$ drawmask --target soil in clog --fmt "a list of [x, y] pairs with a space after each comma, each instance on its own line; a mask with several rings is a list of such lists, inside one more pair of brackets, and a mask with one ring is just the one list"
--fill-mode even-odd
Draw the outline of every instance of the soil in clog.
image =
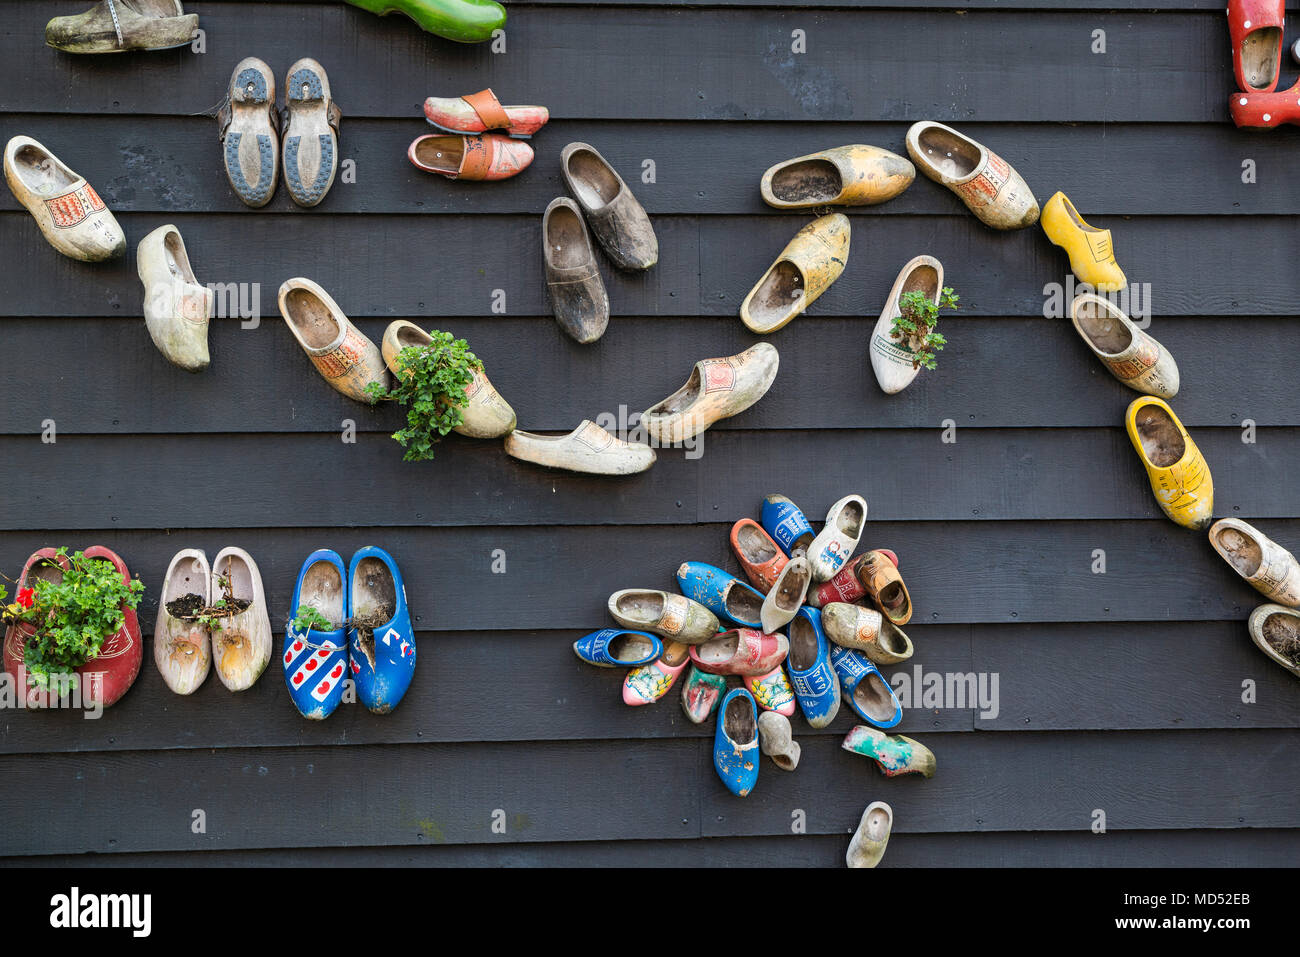
[[1274, 650], [1292, 665], [1300, 667], [1300, 626], [1294, 618], [1286, 615], [1274, 614], [1265, 619], [1262, 629], [1263, 637]]
[[197, 621], [201, 616], [218, 619], [232, 617], [243, 612], [252, 604], [251, 600], [234, 598], [226, 596], [224, 605], [219, 607], [205, 606], [203, 596], [193, 593], [189, 593], [166, 604], [166, 611], [173, 618], [186, 621]]
[[906, 610], [906, 594], [901, 582], [895, 581], [887, 585], [879, 592], [878, 599], [882, 607], [889, 612], [898, 613]]
[[773, 175], [771, 183], [771, 193], [778, 200], [789, 203], [799, 203], [834, 200], [843, 188], [841, 175], [833, 163], [826, 160], [812, 160], [785, 167]]
[[390, 620], [396, 605], [396, 590], [394, 580], [385, 563], [377, 558], [365, 558], [359, 562], [351, 584], [354, 597], [354, 614], [347, 624], [356, 629], [360, 646], [373, 670], [375, 666], [374, 629]]
[[1256, 574], [1262, 562], [1262, 551], [1257, 543], [1236, 529], [1226, 527], [1217, 536], [1218, 542], [1230, 564], [1243, 576], [1248, 578]]
[[1146, 405], [1135, 414], [1135, 426], [1145, 454], [1149, 462], [1154, 466], [1160, 468], [1170, 467], [1180, 461], [1185, 453], [1186, 446], [1179, 429], [1162, 407], [1154, 405]]

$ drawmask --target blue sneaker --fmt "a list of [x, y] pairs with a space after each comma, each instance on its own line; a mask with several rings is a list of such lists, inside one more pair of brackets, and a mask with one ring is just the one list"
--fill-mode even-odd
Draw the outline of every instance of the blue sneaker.
[[814, 537], [813, 528], [801, 510], [788, 498], [778, 493], [766, 496], [761, 513], [761, 524], [771, 537], [788, 556], [793, 557], [797, 549], [800, 555], [805, 554]]
[[416, 663], [416, 645], [402, 577], [395, 561], [386, 551], [374, 546], [366, 546], [355, 553], [351, 560], [348, 577], [347, 619], [383, 617], [383, 622], [374, 626], [363, 641], [363, 629], [348, 628], [350, 667], [359, 700], [371, 711], [378, 714], [390, 713], [399, 703], [411, 683]]
[[607, 628], [589, 634], [573, 643], [574, 653], [582, 660], [590, 664], [603, 667], [639, 667], [658, 659], [662, 653], [662, 644], [659, 638], [644, 632]]
[[830, 724], [837, 715], [840, 704], [840, 680], [831, 662], [831, 645], [823, 629], [820, 611], [803, 605], [789, 624], [786, 632], [790, 646], [786, 664], [797, 702], [809, 724], [814, 728], [823, 728]]
[[684, 595], [702, 604], [717, 615], [725, 618], [742, 627], [761, 628], [761, 612], [764, 595], [721, 568], [702, 562], [685, 562], [676, 570], [679, 587]]
[[877, 728], [886, 729], [896, 726], [902, 719], [902, 708], [893, 690], [872, 661], [860, 652], [832, 645], [830, 651], [830, 658], [841, 685], [843, 698], [861, 718]]
[[728, 692], [719, 709], [713, 755], [715, 768], [723, 782], [732, 793], [741, 797], [748, 796], [756, 783], [759, 770], [759, 747], [757, 707], [753, 696], [742, 687]]
[[[310, 554], [302, 566], [293, 592], [285, 634], [282, 659], [285, 679], [293, 703], [304, 717], [314, 720], [324, 719], [333, 712], [341, 700], [348, 660], [346, 636], [342, 624], [346, 618], [346, 571], [341, 556], [333, 550], [321, 549]], [[300, 608], [312, 608], [337, 628], [324, 631], [309, 627], [300, 631], [293, 626]]]

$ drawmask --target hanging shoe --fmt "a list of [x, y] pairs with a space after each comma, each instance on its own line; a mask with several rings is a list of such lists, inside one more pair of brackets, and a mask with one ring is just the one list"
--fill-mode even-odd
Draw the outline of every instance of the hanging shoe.
[[333, 185], [338, 165], [338, 139], [341, 111], [332, 98], [327, 74], [321, 64], [310, 58], [303, 58], [294, 63], [286, 77], [286, 101], [284, 129], [282, 140], [284, 178], [292, 200], [300, 206], [310, 208], [319, 204]]
[[45, 42], [50, 46], [68, 53], [93, 54], [170, 49], [191, 44], [198, 31], [199, 16], [186, 15], [180, 0], [103, 0], [80, 15], [55, 17], [49, 21], [45, 29]]
[[1126, 427], [1131, 443], [1143, 462], [1154, 494], [1161, 509], [1175, 523], [1187, 528], [1204, 529], [1213, 521], [1213, 482], [1207, 465], [1200, 451], [1169, 406], [1159, 398], [1144, 396], [1133, 401], [1126, 412]]
[[544, 212], [542, 227], [543, 256], [547, 290], [553, 314], [560, 328], [578, 343], [585, 344], [597, 341], [606, 331], [609, 320], [609, 300], [585, 223], [577, 204], [567, 197], [553, 199]]
[[426, 134], [413, 141], [408, 148], [408, 158], [412, 164], [423, 171], [442, 175], [448, 178], [473, 181], [498, 181], [516, 176], [531, 164], [536, 154], [528, 144], [495, 132], [477, 136], [442, 134]]
[[765, 712], [774, 712], [786, 717], [793, 715], [796, 710], [796, 701], [794, 691], [783, 667], [779, 665], [766, 674], [742, 677], [742, 684], [754, 697], [760, 708]]
[[733, 525], [730, 535], [731, 546], [746, 575], [754, 587], [766, 595], [776, 582], [789, 559], [763, 528], [754, 520], [746, 518], [738, 521]]
[[189, 695], [200, 687], [209, 673], [211, 660], [210, 629], [195, 618], [183, 618], [177, 616], [194, 614], [212, 604], [210, 567], [204, 552], [196, 549], [184, 549], [176, 554], [169, 564], [159, 597], [153, 640], [155, 663], [167, 687], [176, 694]]
[[805, 556], [815, 536], [811, 525], [801, 510], [786, 496], [779, 494], [772, 494], [765, 497], [761, 512], [762, 527], [789, 557]]
[[1242, 578], [1263, 595], [1275, 603], [1300, 608], [1300, 565], [1293, 554], [1244, 521], [1229, 518], [1217, 521], [1210, 528], [1209, 537], [1212, 547]]
[[781, 634], [765, 634], [757, 629], [741, 628], [720, 633], [700, 643], [692, 645], [689, 651], [690, 657], [696, 666], [713, 674], [743, 677], [767, 676], [785, 660], [789, 650], [788, 638]]
[[494, 0], [345, 0], [350, 4], [366, 11], [383, 16], [396, 12], [404, 14], [426, 32], [457, 42], [476, 43], [490, 39], [496, 31], [504, 27], [506, 20], [506, 9]]
[[233, 191], [244, 204], [260, 209], [270, 201], [278, 181], [279, 155], [279, 116], [276, 110], [276, 90], [274, 76], [266, 62], [249, 56], [237, 64], [231, 78], [226, 102], [219, 112], [218, 117], [226, 174]]
[[292, 278], [281, 285], [278, 295], [279, 310], [287, 325], [322, 377], [338, 392], [357, 401], [372, 405], [376, 400], [365, 391], [374, 382], [386, 390], [390, 384], [383, 357], [378, 348], [354, 326], [335, 301], [323, 288], [308, 278]]
[[549, 112], [545, 106], [518, 106], [504, 107], [490, 88], [476, 93], [454, 98], [428, 97], [424, 103], [423, 110], [428, 123], [445, 132], [461, 134], [478, 134], [490, 131], [500, 131], [514, 138], [528, 139], [549, 121]]
[[681, 703], [683, 711], [692, 723], [700, 724], [709, 719], [717, 709], [727, 689], [726, 677], [711, 674], [700, 669], [692, 663], [689, 668], [681, 692]]
[[208, 345], [209, 318], [213, 310], [214, 292], [198, 282], [193, 273], [181, 235], [173, 224], [158, 228], [142, 239], [137, 249], [137, 271], [144, 288], [144, 318], [152, 341], [168, 361], [187, 371], [198, 372], [208, 367], [210, 360]]
[[905, 633], [877, 611], [856, 604], [833, 602], [825, 605], [821, 610], [822, 622], [828, 637], [839, 646], [861, 651], [876, 664], [894, 665], [910, 658], [914, 651], [912, 643]]
[[6, 180], [16, 199], [32, 215], [46, 240], [59, 252], [70, 258], [86, 262], [99, 262], [122, 256], [126, 247], [125, 235], [112, 213], [85, 179], [70, 169], [34, 138], [19, 135], [10, 139], [5, 149], [3, 164]]
[[624, 270], [647, 270], [658, 262], [658, 242], [649, 218], [616, 170], [590, 145], [578, 142], [567, 145], [561, 153], [561, 168], [567, 187], [577, 201], [595, 238], [615, 265]]
[[702, 604], [716, 615], [742, 627], [759, 629], [764, 594], [738, 580], [729, 573], [715, 566], [699, 562], [687, 562], [679, 566], [676, 575], [680, 590], [689, 598]]
[[1249, 617], [1248, 627], [1252, 640], [1265, 655], [1297, 677], [1300, 677], [1300, 614], [1295, 609], [1276, 604], [1265, 604], [1255, 609]]
[[610, 595], [607, 606], [612, 617], [624, 627], [648, 631], [667, 639], [688, 644], [695, 644], [710, 639], [720, 631], [719, 620], [707, 607], [684, 596], [656, 590], [630, 588], [617, 591]]
[[646, 665], [659, 658], [663, 651], [663, 646], [659, 638], [645, 632], [606, 628], [589, 634], [574, 642], [573, 647], [576, 656], [586, 663], [606, 668], [623, 667], [632, 668]]
[[839, 680], [830, 660], [830, 645], [821, 614], [817, 610], [804, 606], [786, 627], [790, 649], [786, 664], [798, 704], [810, 726], [820, 728], [829, 725], [838, 714], [841, 694]]
[[[125, 604], [121, 605], [122, 623], [118, 630], [104, 639], [97, 655], [75, 670], [83, 687], [83, 701], [99, 700], [105, 708], [115, 704], [129, 689], [137, 679], [143, 659], [143, 642], [136, 610]], [[112, 566], [124, 585], [129, 585], [132, 579], [125, 562], [114, 552], [103, 546], [95, 545], [84, 549], [84, 558], [100, 560]]]
[[1285, 0], [1228, 0], [1227, 10], [1234, 75], [1239, 90], [1249, 93], [1273, 93], [1278, 83], [1283, 46]]
[[889, 735], [873, 728], [859, 725], [854, 727], [845, 737], [841, 746], [844, 750], [867, 757], [876, 762], [883, 775], [891, 777], [915, 772], [927, 778], [933, 777], [936, 767], [935, 755], [928, 748], [911, 738], [903, 735]]
[[845, 497], [834, 504], [828, 512], [823, 529], [814, 539], [808, 549], [807, 556], [812, 569], [812, 582], [817, 583], [825, 582], [838, 572], [856, 549], [861, 537], [868, 510], [867, 503], [862, 496], [854, 494]]
[[[832, 602], [840, 602], [853, 603], [864, 597], [866, 592], [857, 575], [858, 568], [870, 552], [866, 552], [850, 559], [840, 571], [827, 582], [810, 588], [806, 603], [815, 608], [821, 608]], [[898, 563], [897, 555], [893, 551], [886, 549], [875, 549], [881, 554], [897, 567]]]
[[734, 356], [698, 361], [684, 386], [640, 415], [640, 421], [650, 436], [662, 444], [675, 444], [690, 440], [718, 421], [741, 413], [758, 402], [770, 388], [777, 374], [779, 358], [776, 348], [769, 343], [762, 342]]
[[863, 587], [865, 594], [894, 625], [901, 626], [910, 622], [913, 612], [910, 596], [896, 565], [880, 552], [867, 552], [857, 569], [858, 578]]
[[1229, 100], [1229, 112], [1234, 123], [1238, 128], [1259, 131], [1272, 129], [1282, 125], [1300, 125], [1300, 80], [1289, 90], [1264, 93], [1233, 93]]
[[870, 359], [877, 382], [886, 394], [896, 394], [912, 383], [920, 372], [920, 365], [915, 353], [893, 334], [893, 321], [903, 313], [901, 296], [914, 292], [920, 292], [931, 302], [938, 306], [943, 288], [944, 272], [941, 263], [933, 257], [923, 254], [907, 262], [898, 275], [874, 327], [869, 346]]
[[877, 728], [887, 729], [895, 726], [902, 720], [902, 708], [892, 688], [874, 663], [864, 655], [859, 652], [832, 645], [830, 652], [831, 660], [840, 682], [843, 699], [861, 718]]
[[1119, 309], [1106, 298], [1092, 294], [1084, 294], [1075, 298], [1071, 306], [1071, 317], [1075, 330], [1116, 379], [1135, 391], [1170, 399], [1176, 395], [1180, 386], [1179, 370], [1172, 356], [1160, 343], [1137, 326]]
[[656, 452], [647, 445], [627, 442], [619, 439], [589, 420], [585, 420], [569, 434], [554, 436], [514, 430], [505, 437], [504, 447], [507, 454], [517, 459], [548, 467], [586, 474], [627, 475], [644, 472], [656, 462]]
[[802, 227], [743, 300], [739, 314], [747, 328], [759, 335], [779, 330], [807, 309], [842, 274], [849, 254], [851, 229], [849, 219], [840, 212], [818, 218]]
[[646, 665], [630, 670], [625, 677], [622, 688], [623, 702], [630, 706], [640, 706], [655, 703], [667, 693], [690, 661], [688, 645], [677, 641], [670, 640], [663, 642], [663, 652], [658, 659]]
[[1110, 230], [1093, 227], [1084, 221], [1068, 198], [1058, 190], [1043, 207], [1040, 224], [1050, 241], [1068, 253], [1072, 273], [1076, 278], [1101, 292], [1115, 292], [1125, 288], [1127, 284], [1126, 277], [1114, 257], [1113, 243]]
[[718, 713], [713, 754], [715, 769], [725, 785], [735, 796], [744, 797], [751, 792], [757, 781], [759, 769], [759, 749], [757, 708], [753, 697], [744, 688], [737, 688], [727, 694]]
[[[285, 633], [282, 658], [285, 681], [294, 705], [305, 718], [319, 720], [329, 717], [341, 701], [348, 662], [348, 645], [344, 627], [347, 573], [341, 557], [335, 551], [323, 549], [310, 554], [301, 568], [293, 591]], [[304, 607], [313, 608], [337, 628], [323, 631], [310, 628], [299, 632], [294, 625], [299, 609]]]
[[846, 145], [784, 161], [769, 168], [763, 176], [760, 186], [761, 195], [768, 205], [780, 209], [797, 209], [828, 206], [858, 206], [879, 204], [898, 196], [915, 180], [915, 167], [905, 158], [883, 149], [868, 145]]
[[846, 854], [846, 863], [849, 868], [873, 868], [877, 866], [885, 852], [892, 828], [893, 819], [892, 810], [888, 804], [877, 801], [869, 805], [865, 810]]
[[272, 632], [263, 583], [258, 567], [249, 553], [238, 547], [226, 547], [221, 550], [213, 561], [209, 594], [212, 605], [226, 600], [226, 584], [236, 604], [232, 615], [219, 619], [220, 629], [211, 633], [212, 658], [218, 678], [229, 691], [236, 692], [248, 689], [259, 680], [272, 654]]
[[790, 721], [784, 713], [773, 710], [766, 710], [759, 716], [758, 723], [762, 752], [772, 758], [774, 764], [779, 768], [786, 771], [795, 771], [800, 758], [801, 750], [799, 743], [793, 740]]
[[762, 631], [771, 635], [792, 620], [804, 602], [811, 580], [811, 567], [807, 560], [801, 556], [791, 559], [783, 569], [776, 583], [766, 597], [761, 610]]
[[[396, 562], [388, 552], [375, 546], [366, 546], [355, 553], [350, 561], [345, 611], [348, 622], [349, 666], [356, 689], [357, 699], [375, 714], [389, 714], [400, 702], [407, 691], [413, 678], [417, 657], [416, 641], [408, 607], [404, 582]], [[356, 625], [357, 620], [381, 622], [372, 626]]]
[[1011, 230], [1032, 226], [1038, 220], [1040, 210], [1032, 192], [1018, 173], [1005, 160], [979, 143], [950, 127], [934, 121], [921, 121], [911, 126], [906, 135], [907, 150], [913, 161], [928, 178], [952, 190], [981, 221], [994, 229]]

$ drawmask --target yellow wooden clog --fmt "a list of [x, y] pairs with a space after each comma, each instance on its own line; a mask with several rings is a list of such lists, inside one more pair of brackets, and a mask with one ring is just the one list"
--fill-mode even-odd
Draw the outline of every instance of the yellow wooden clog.
[[1199, 449], [1166, 402], [1156, 397], [1144, 396], [1133, 401], [1126, 412], [1126, 428], [1133, 446], [1140, 456], [1147, 471], [1153, 492], [1161, 508], [1170, 519], [1180, 526], [1196, 529], [1205, 529], [1213, 520], [1213, 484], [1209, 469]]
[[850, 221], [844, 214], [835, 213], [818, 218], [801, 228], [772, 265], [744, 299], [740, 311], [741, 319], [749, 329], [760, 334], [776, 331], [807, 309], [843, 272], [850, 249]]
[[1066, 196], [1058, 190], [1048, 201], [1041, 212], [1040, 223], [1049, 239], [1068, 253], [1073, 274], [1076, 278], [1102, 292], [1116, 292], [1126, 287], [1126, 277], [1115, 260], [1110, 229], [1098, 229], [1086, 223]]
[[851, 144], [783, 161], [765, 171], [760, 186], [761, 195], [767, 204], [776, 208], [793, 209], [831, 205], [858, 206], [882, 203], [902, 193], [915, 180], [916, 170], [909, 160], [894, 153], [871, 145]]

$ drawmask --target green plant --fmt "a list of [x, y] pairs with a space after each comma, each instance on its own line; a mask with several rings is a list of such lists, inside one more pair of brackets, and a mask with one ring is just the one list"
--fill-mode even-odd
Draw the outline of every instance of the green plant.
[[295, 631], [305, 634], [312, 630], [328, 632], [337, 630], [339, 626], [329, 620], [315, 606], [300, 605], [292, 622], [292, 626]]
[[946, 345], [946, 338], [935, 330], [939, 320], [939, 312], [941, 308], [956, 309], [959, 298], [950, 287], [944, 286], [937, 301], [922, 291], [905, 292], [899, 299], [900, 314], [893, 319], [891, 327], [891, 337], [899, 341], [900, 346], [913, 354], [913, 368], [936, 369], [937, 365], [936, 353]]
[[464, 393], [483, 364], [469, 349], [466, 341], [439, 330], [430, 330], [431, 343], [404, 348], [396, 358], [398, 371], [396, 388], [388, 390], [376, 382], [367, 386], [367, 394], [373, 399], [388, 399], [402, 404], [407, 410], [407, 426], [391, 436], [406, 449], [403, 458], [407, 461], [429, 460], [434, 457], [433, 446], [444, 436], [463, 422], [462, 410], [468, 401]]

